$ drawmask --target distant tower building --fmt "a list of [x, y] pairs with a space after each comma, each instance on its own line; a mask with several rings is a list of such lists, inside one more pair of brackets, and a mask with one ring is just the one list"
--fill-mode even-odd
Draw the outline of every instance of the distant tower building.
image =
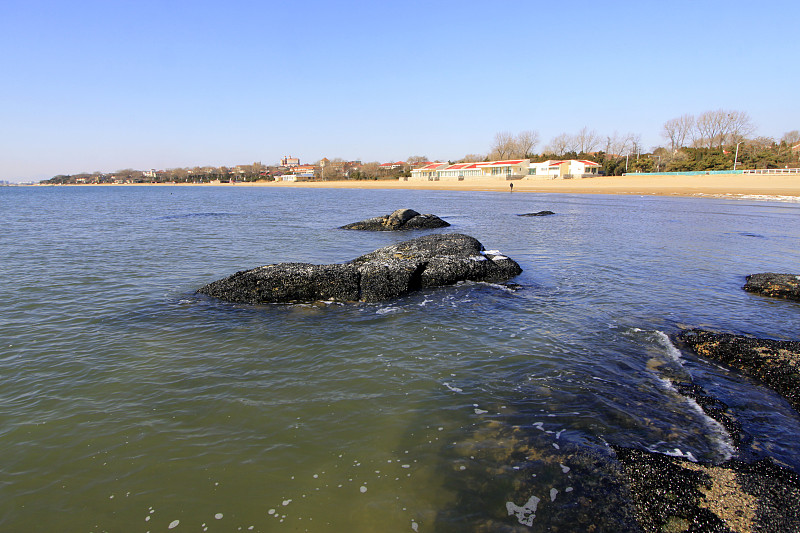
[[294, 158], [290, 156], [285, 156], [285, 157], [281, 159], [281, 161], [280, 166], [287, 167], [292, 167], [299, 166], [300, 162], [299, 158]]

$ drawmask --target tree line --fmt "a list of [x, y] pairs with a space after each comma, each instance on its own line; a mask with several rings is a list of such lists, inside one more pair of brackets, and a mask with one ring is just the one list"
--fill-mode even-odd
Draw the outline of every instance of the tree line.
[[605, 175], [617, 175], [628, 172], [730, 170], [736, 159], [737, 169], [795, 167], [800, 166], [800, 151], [796, 147], [800, 141], [800, 132], [796, 130], [785, 133], [780, 140], [768, 137], [753, 137], [756, 128], [747, 112], [720, 110], [705, 112], [697, 116], [687, 114], [667, 121], [662, 125], [661, 135], [667, 142], [667, 146], [657, 146], [648, 151], [642, 148], [641, 134], [633, 133], [603, 135], [586, 127], [575, 133], [561, 133], [552, 138], [537, 155], [533, 150], [539, 143], [539, 133], [532, 129], [515, 134], [505, 131], [497, 133], [487, 154], [467, 154], [459, 162], [467, 162], [512, 159], [530, 159], [535, 162], [557, 159], [589, 159], [601, 164]]
[[[793, 130], [784, 134], [780, 139], [753, 135], [756, 129], [747, 112], [718, 109], [696, 115], [687, 114], [665, 121], [660, 132], [666, 145], [643, 150], [640, 133], [623, 133], [601, 134], [587, 126], [575, 133], [561, 133], [552, 138], [538, 154], [534, 151], [541, 139], [537, 130], [525, 130], [515, 134], [505, 131], [496, 133], [487, 154], [466, 154], [459, 162], [473, 162], [512, 159], [529, 159], [534, 162], [556, 159], [588, 159], [599, 163], [605, 175], [617, 175], [627, 172], [732, 170], [735, 160], [739, 169], [798, 167], [800, 163], [800, 131]], [[74, 183], [153, 182], [198, 183], [240, 181], [254, 181], [270, 179], [284, 170], [279, 167], [255, 162], [250, 165], [173, 168], [158, 172], [126, 169], [111, 173], [98, 172], [56, 176], [42, 183]], [[314, 177], [325, 180], [350, 179], [392, 179], [408, 175], [415, 164], [428, 161], [427, 156], [410, 156], [401, 168], [385, 168], [375, 161], [354, 166], [342, 159], [336, 158], [329, 161], [324, 168], [317, 162]]]

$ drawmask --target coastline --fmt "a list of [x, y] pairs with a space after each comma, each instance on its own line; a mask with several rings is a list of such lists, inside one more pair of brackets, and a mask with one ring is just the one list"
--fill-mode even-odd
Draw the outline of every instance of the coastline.
[[552, 193], [630, 195], [656, 195], [661, 196], [750, 198], [767, 197], [771, 199], [778, 197], [786, 201], [800, 201], [800, 175], [762, 174], [715, 174], [711, 175], [688, 175], [606, 176], [578, 179], [527, 179], [510, 181], [489, 179], [483, 180], [448, 181], [425, 182], [392, 180], [351, 180], [312, 182], [253, 182], [229, 184], [222, 183], [200, 184], [173, 183], [137, 184], [90, 184], [73, 186], [202, 186], [247, 187], [340, 188], [365, 189], [395, 189], [508, 192], [513, 182], [513, 193]]

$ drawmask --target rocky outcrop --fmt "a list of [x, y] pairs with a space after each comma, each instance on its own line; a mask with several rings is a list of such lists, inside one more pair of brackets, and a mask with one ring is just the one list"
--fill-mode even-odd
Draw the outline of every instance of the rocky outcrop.
[[800, 275], [772, 273], [758, 273], [756, 274], [748, 275], [743, 289], [747, 291], [771, 297], [782, 298], [800, 301]]
[[399, 209], [390, 214], [379, 217], [372, 218], [342, 226], [340, 229], [344, 229], [374, 231], [393, 231], [417, 229], [432, 229], [450, 226], [450, 224], [435, 215], [429, 214], [422, 214], [410, 209]]
[[[734, 459], [718, 462], [700, 461], [648, 451], [612, 445], [619, 465], [620, 481], [627, 488], [638, 524], [645, 532], [682, 531], [733, 531], [737, 532], [762, 531], [800, 531], [800, 511], [794, 503], [800, 498], [800, 476], [790, 468], [778, 464], [769, 457], [757, 459], [753, 462]], [[696, 401], [702, 411], [722, 425], [731, 438], [731, 444], [739, 455], [742, 442], [752, 442], [754, 436], [747, 433], [725, 403], [711, 396], [701, 387], [693, 383], [669, 380], [679, 393]]]
[[462, 234], [438, 234], [421, 237], [382, 248], [343, 264], [317, 265], [305, 263], [286, 263], [263, 266], [240, 272], [202, 287], [196, 292], [232, 302], [253, 304], [322, 301], [360, 301], [373, 302], [394, 298], [424, 288], [452, 284], [462, 281], [478, 281], [503, 282], [519, 274], [522, 270], [516, 262], [497, 251], [486, 251], [478, 239]]
[[629, 491], [639, 525], [644, 532], [701, 532], [799, 531], [800, 515], [796, 503], [800, 497], [800, 476], [790, 469], [776, 464], [768, 458], [752, 463], [730, 460], [718, 465], [706, 464], [646, 451], [612, 446], [619, 462], [621, 478]]
[[526, 217], [532, 217], [545, 216], [554, 215], [555, 213], [551, 211], [547, 210], [537, 212], [533, 213], [520, 214], [517, 216]]
[[677, 338], [686, 344], [699, 356], [723, 363], [759, 380], [765, 385], [783, 396], [800, 413], [800, 341], [781, 341], [692, 329], [681, 333]]

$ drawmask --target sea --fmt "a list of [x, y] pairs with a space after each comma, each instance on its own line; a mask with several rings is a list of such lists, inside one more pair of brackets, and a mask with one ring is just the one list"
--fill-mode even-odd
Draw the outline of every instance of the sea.
[[[617, 479], [614, 447], [622, 446], [712, 463], [768, 458], [800, 473], [800, 416], [778, 395], [750, 379], [684, 350], [674, 338], [684, 328], [700, 328], [786, 340], [798, 340], [800, 303], [757, 296], [741, 290], [750, 272], [800, 272], [800, 203], [778, 198], [708, 198], [408, 190], [310, 189], [228, 186], [6, 187], [0, 189], [0, 532], [276, 531], [359, 532], [635, 530]], [[196, 294], [198, 287], [241, 270], [279, 262], [341, 263], [381, 247], [433, 232], [463, 232], [519, 262], [524, 273], [504, 284], [472, 283], [429, 289], [381, 303], [232, 304]], [[344, 224], [390, 213], [399, 207], [435, 214], [452, 224], [447, 229], [413, 232], [362, 232], [337, 229]], [[742, 428], [741, 442], [679, 390], [685, 382], [723, 403]], [[543, 210], [556, 214], [542, 217], [517, 216]]]

